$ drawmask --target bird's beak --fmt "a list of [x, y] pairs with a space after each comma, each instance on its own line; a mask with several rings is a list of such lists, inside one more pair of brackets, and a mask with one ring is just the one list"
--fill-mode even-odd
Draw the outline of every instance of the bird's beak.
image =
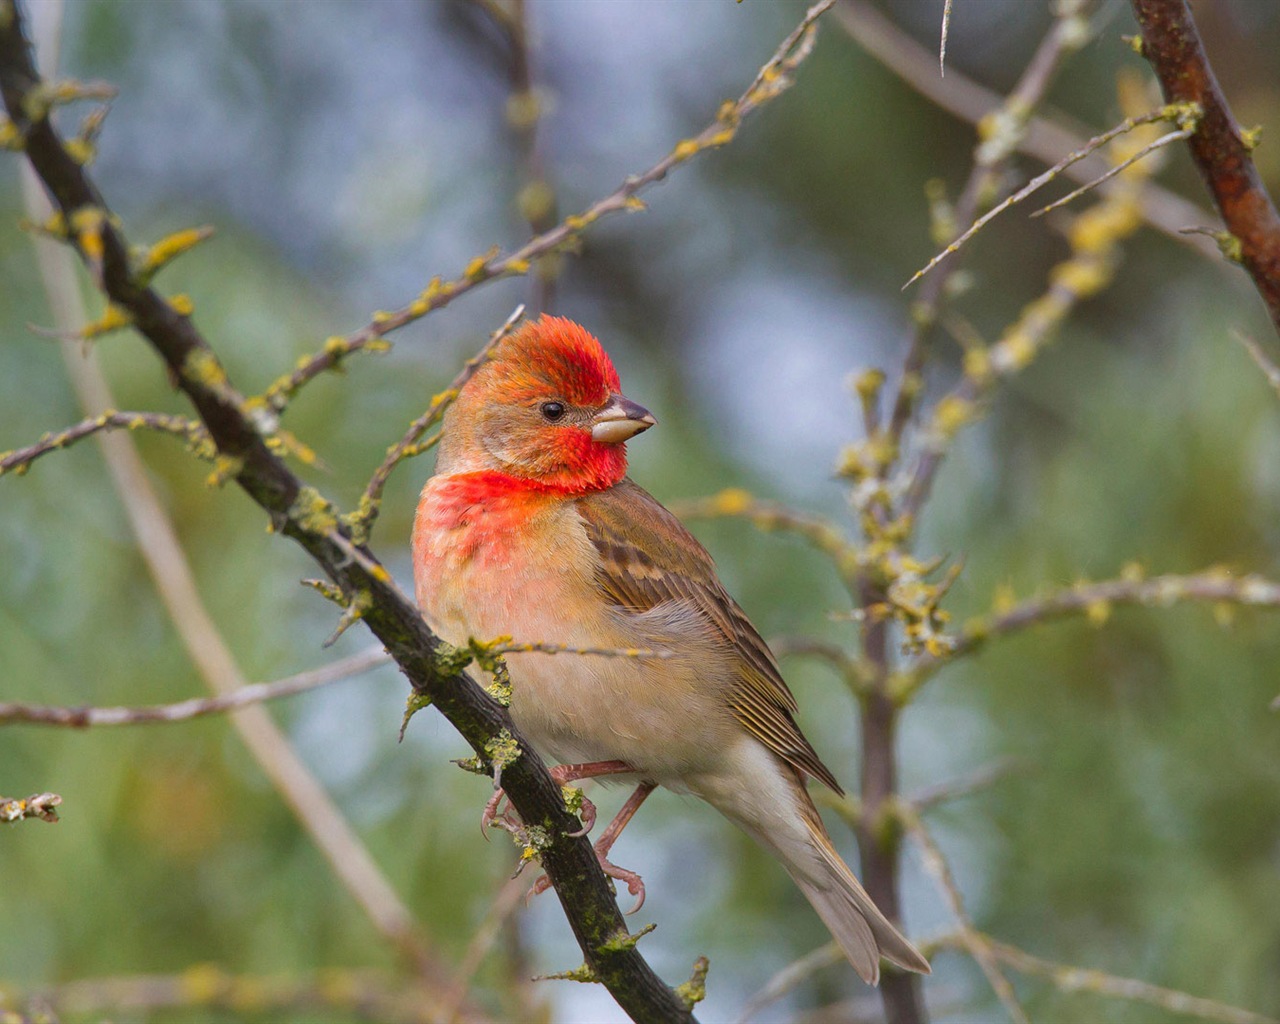
[[591, 432], [593, 440], [610, 444], [623, 442], [656, 424], [656, 419], [643, 407], [619, 394], [613, 394], [608, 404], [593, 417]]

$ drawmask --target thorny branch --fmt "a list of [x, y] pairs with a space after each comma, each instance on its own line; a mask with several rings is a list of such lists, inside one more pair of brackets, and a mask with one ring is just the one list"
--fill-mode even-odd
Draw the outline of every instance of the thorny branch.
[[[842, 0], [832, 12], [838, 23], [867, 52], [923, 97], [954, 116], [975, 125], [988, 124], [1000, 113], [1005, 98], [966, 77], [953, 66], [944, 81], [939, 78], [933, 55], [866, 0]], [[1149, 225], [1172, 239], [1216, 260], [1220, 255], [1218, 247], [1201, 234], [1188, 234], [1185, 228], [1212, 220], [1211, 214], [1164, 187], [1152, 182], [1142, 196], [1142, 217]], [[1084, 145], [1087, 138], [1045, 115], [1030, 112], [1022, 133], [1011, 140], [1015, 150], [1050, 166]], [[1107, 169], [1106, 163], [1096, 154], [1063, 169], [1063, 176], [1083, 184], [1095, 179]], [[965, 221], [957, 209], [957, 220]]]
[[1142, 33], [1143, 51], [1161, 83], [1166, 99], [1172, 104], [1194, 105], [1203, 112], [1189, 141], [1192, 156], [1224, 220], [1229, 233], [1238, 240], [1240, 261], [1252, 278], [1267, 307], [1274, 325], [1280, 332], [1280, 218], [1250, 154], [1257, 142], [1256, 133], [1244, 133], [1235, 121], [1211, 67], [1186, 0], [1130, 0]]
[[1038, 212], [1043, 213], [1071, 200], [1130, 166], [1142, 157], [1173, 141], [1188, 137], [1195, 131], [1195, 122], [1201, 111], [1196, 106], [1175, 104], [1147, 113], [1129, 118], [1089, 140], [1079, 149], [1071, 153], [981, 216], [937, 254], [904, 285], [904, 289], [926, 275], [945, 259], [955, 253], [994, 218], [1025, 199], [1057, 177], [1066, 167], [1078, 162], [1119, 136], [1127, 133], [1142, 125], [1163, 121], [1177, 121], [1181, 130], [1162, 136], [1110, 170], [1069, 195]]
[[[1039, 105], [1061, 64], [1085, 43], [1088, 34], [1087, 17], [1092, 4], [1075, 0], [1059, 8], [1053, 25], [1040, 44], [1011, 93], [979, 123], [979, 144], [975, 150], [973, 167], [957, 201], [953, 215], [956, 225], [972, 222], [994, 199], [1004, 169], [1021, 139], [1026, 136], [1029, 115]], [[954, 261], [923, 287], [915, 305], [888, 429], [888, 443], [894, 454], [915, 411], [923, 388], [922, 371], [926, 360], [929, 337], [946, 294], [947, 282], [958, 264]]]

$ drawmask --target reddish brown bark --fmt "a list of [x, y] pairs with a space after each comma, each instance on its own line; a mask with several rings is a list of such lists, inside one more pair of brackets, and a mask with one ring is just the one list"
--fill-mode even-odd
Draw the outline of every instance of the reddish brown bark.
[[1253, 162], [1249, 148], [1218, 84], [1185, 0], [1130, 0], [1142, 34], [1144, 53], [1161, 83], [1168, 102], [1197, 103], [1203, 112], [1196, 132], [1188, 141], [1192, 155], [1230, 234], [1240, 241], [1240, 259], [1260, 292], [1278, 332], [1280, 328], [1280, 218]]

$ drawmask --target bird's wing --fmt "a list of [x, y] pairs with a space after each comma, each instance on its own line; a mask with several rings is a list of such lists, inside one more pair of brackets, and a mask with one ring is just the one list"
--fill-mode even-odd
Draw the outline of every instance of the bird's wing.
[[609, 602], [627, 611], [640, 613], [667, 602], [678, 602], [694, 609], [733, 654], [736, 679], [730, 699], [737, 718], [760, 741], [794, 767], [842, 794], [842, 788], [793, 721], [798, 705], [781, 676], [772, 653], [718, 578], [712, 557], [673, 514], [628, 478], [616, 486], [577, 499], [577, 509], [599, 557], [595, 578]]

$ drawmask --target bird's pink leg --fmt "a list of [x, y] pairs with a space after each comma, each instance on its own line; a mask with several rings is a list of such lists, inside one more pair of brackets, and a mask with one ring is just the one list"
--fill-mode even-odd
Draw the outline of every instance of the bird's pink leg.
[[[656, 787], [654, 783], [645, 782], [640, 784], [627, 800], [596, 843], [594, 849], [601, 867], [606, 876], [625, 882], [630, 894], [637, 897], [635, 905], [625, 913], [633, 914], [642, 908], [646, 895], [643, 880], [639, 874], [613, 864], [607, 859], [607, 855], [625, 827], [645, 800]], [[550, 888], [550, 880], [544, 875], [536, 881], [529, 894], [530, 898]]]
[[[634, 773], [635, 769], [627, 763], [616, 760], [560, 765], [551, 768], [549, 772], [558, 785], [563, 786], [569, 782], [606, 775]], [[505, 796], [499, 772], [495, 777], [495, 791], [483, 810], [481, 822], [482, 834], [486, 834], [489, 827], [498, 821], [501, 826], [511, 832], [516, 823], [510, 818], [510, 812], [499, 816], [498, 809]], [[583, 825], [582, 829], [569, 835], [576, 837], [587, 834], [594, 825], [596, 818], [596, 809], [593, 803], [583, 796], [580, 815]]]
[[[613, 774], [627, 774], [634, 773], [635, 769], [625, 762], [613, 760], [562, 765], [556, 766], [550, 769], [551, 776], [561, 787], [573, 781]], [[581, 799], [580, 817], [583, 827], [579, 831], [567, 834], [572, 837], [579, 837], [587, 834], [595, 824], [597, 813], [594, 803], [583, 795]]]

